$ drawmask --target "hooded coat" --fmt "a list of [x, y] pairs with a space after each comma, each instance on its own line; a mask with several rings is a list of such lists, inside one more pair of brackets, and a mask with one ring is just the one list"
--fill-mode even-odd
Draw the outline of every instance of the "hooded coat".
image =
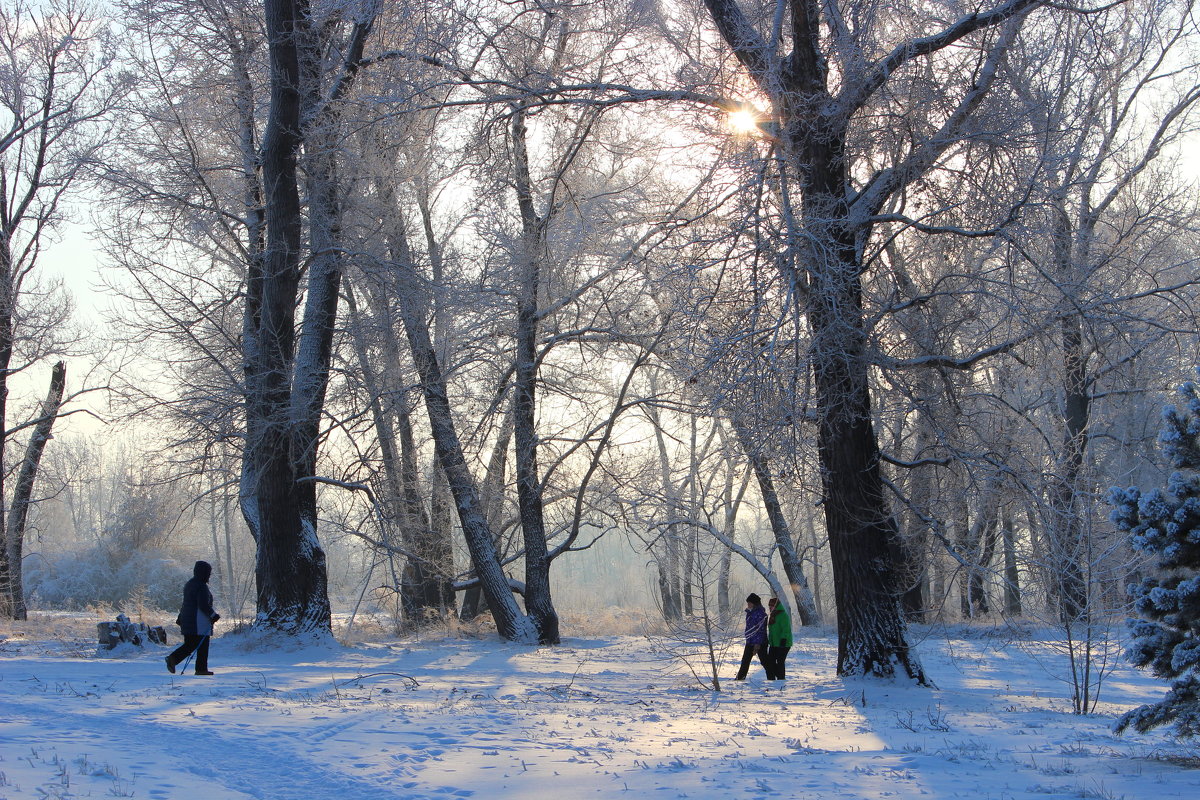
[[767, 616], [764, 608], [760, 605], [755, 605], [745, 611], [745, 637], [747, 646], [764, 646], [768, 644], [767, 629]]
[[194, 566], [193, 577], [185, 584], [181, 609], [176, 621], [184, 635], [204, 636], [211, 635], [213, 624], [220, 618], [213, 608], [213, 597], [207, 584], [212, 572], [211, 564], [198, 560]]
[[781, 605], [777, 605], [769, 618], [768, 625], [768, 645], [772, 647], [791, 647], [793, 643], [790, 619], [786, 611]]

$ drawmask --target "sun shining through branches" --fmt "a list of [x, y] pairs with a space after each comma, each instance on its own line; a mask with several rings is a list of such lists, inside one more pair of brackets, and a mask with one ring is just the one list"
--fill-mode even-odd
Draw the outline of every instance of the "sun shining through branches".
[[759, 127], [762, 117], [756, 110], [748, 107], [742, 107], [729, 112], [726, 118], [726, 124], [731, 131], [739, 135], [753, 135], [759, 132]]

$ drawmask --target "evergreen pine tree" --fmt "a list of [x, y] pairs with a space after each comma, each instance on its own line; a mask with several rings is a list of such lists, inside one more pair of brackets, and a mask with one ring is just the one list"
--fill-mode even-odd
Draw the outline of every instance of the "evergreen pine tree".
[[1119, 529], [1129, 532], [1132, 547], [1156, 558], [1155, 574], [1130, 589], [1135, 611], [1142, 617], [1131, 621], [1130, 660], [1139, 667], [1149, 667], [1154, 675], [1173, 682], [1163, 700], [1127, 712], [1116, 723], [1118, 733], [1131, 726], [1140, 733], [1172, 722], [1177, 736], [1190, 737], [1200, 733], [1200, 389], [1190, 381], [1179, 388], [1183, 408], [1171, 406], [1163, 410], [1164, 426], [1159, 438], [1163, 453], [1175, 469], [1164, 488], [1142, 493], [1136, 488], [1110, 490], [1109, 503], [1115, 507], [1110, 517]]

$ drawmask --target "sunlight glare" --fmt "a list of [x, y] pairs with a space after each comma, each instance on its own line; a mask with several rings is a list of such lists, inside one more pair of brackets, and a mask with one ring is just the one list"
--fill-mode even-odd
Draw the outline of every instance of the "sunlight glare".
[[727, 123], [732, 130], [736, 133], [746, 135], [755, 133], [759, 131], [760, 116], [757, 112], [749, 108], [742, 108], [730, 112], [727, 117]]

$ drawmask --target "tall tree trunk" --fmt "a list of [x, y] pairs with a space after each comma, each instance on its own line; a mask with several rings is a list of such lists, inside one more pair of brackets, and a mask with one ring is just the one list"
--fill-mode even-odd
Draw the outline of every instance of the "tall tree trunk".
[[[682, 599], [680, 595], [679, 556], [678, 542], [680, 525], [676, 520], [684, 513], [680, 488], [675, 483], [672, 475], [670, 454], [667, 445], [659, 410], [651, 405], [645, 410], [653, 428], [659, 463], [659, 477], [663, 498], [663, 511], [669, 520], [656, 539], [657, 551], [652, 547], [657, 562], [661, 609], [665, 620], [669, 622], [680, 619], [683, 611]], [[651, 377], [652, 392], [656, 390]]]
[[[426, 529], [423, 592], [429, 606], [437, 605], [444, 613], [455, 606], [453, 545], [454, 537], [453, 513], [449, 511], [444, 515], [433, 514], [432, 524]], [[442, 246], [435, 233], [430, 193], [427, 186], [422, 184], [416, 200], [421, 220], [426, 250], [434, 286], [445, 286], [445, 269]], [[438, 301], [435, 295], [433, 305], [433, 344], [435, 352], [443, 362], [450, 357], [449, 313], [444, 303]], [[433, 473], [431, 477], [433, 503], [449, 496], [448, 480], [435, 459]], [[404, 449], [413, 456], [404, 461], [411, 468], [411, 481], [406, 481], [406, 486], [416, 487], [416, 448]], [[485, 510], [484, 514], [495, 541], [499, 522], [489, 517]], [[410, 442], [412, 429], [411, 417], [401, 423], [407, 422]]]
[[[732, 617], [734, 607], [731, 603], [730, 590], [730, 579], [732, 564], [733, 549], [725, 548], [721, 552], [718, 569], [718, 576], [716, 592], [716, 601], [720, 610], [719, 619], [722, 626], [727, 625]], [[724, 532], [731, 541], [735, 539], [736, 528], [731, 528], [727, 526]]]
[[659, 602], [664, 620], [671, 622], [679, 619], [681, 614], [671, 589], [671, 585], [662, 559], [656, 559], [657, 584], [659, 595]]
[[391, 326], [386, 303], [377, 302], [377, 297], [383, 295], [370, 283], [367, 291], [384, 364], [378, 368], [368, 353], [368, 319], [360, 312], [354, 284], [347, 282], [344, 293], [351, 329], [351, 338], [380, 454], [379, 458], [384, 490], [380, 493], [383, 514], [402, 532], [401, 545], [408, 546], [407, 530], [411, 522], [407, 517], [404, 501], [405, 494], [401, 473], [400, 456], [392, 409], [395, 401], [390, 394], [385, 395], [384, 385], [400, 386], [399, 363], [393, 360], [393, 349], [387, 343]]
[[1051, 546], [1050, 567], [1060, 619], [1070, 625], [1084, 613], [1088, 601], [1085, 558], [1083, 515], [1087, 513], [1082, 484], [1088, 437], [1090, 409], [1083, 321], [1077, 310], [1081, 271], [1085, 269], [1089, 249], [1086, 245], [1091, 233], [1087, 222], [1076, 232], [1066, 206], [1068, 188], [1062, 187], [1056, 192], [1051, 247], [1051, 256], [1057, 287], [1064, 293], [1058, 308], [1063, 314], [1059, 329], [1062, 364], [1062, 414], [1063, 440], [1051, 493], [1052, 520], [1048, 530]]
[[1073, 314], [1062, 321], [1062, 347], [1064, 364], [1063, 445], [1053, 494], [1054, 506], [1054, 520], [1050, 531], [1052, 538], [1052, 564], [1060, 616], [1064, 623], [1072, 623], [1085, 613], [1088, 601], [1085, 531], [1083, 516], [1087, 513], [1083, 477], [1090, 412], [1090, 396], [1087, 389], [1086, 372], [1086, 355], [1083, 348], [1082, 320]]
[[[6, 494], [5, 489], [7, 471], [6, 454], [8, 433], [7, 424], [7, 402], [9, 394], [9, 372], [13, 351], [13, 322], [14, 304], [11, 241], [12, 232], [5, 226], [0, 228], [0, 506]], [[0, 613], [12, 619], [16, 611], [13, 601], [18, 590], [14, 585], [14, 565], [11, 559], [10, 548], [4, 515], [0, 513]]]
[[[367, 280], [366, 288], [383, 362], [380, 372], [369, 360], [363, 330], [355, 331], [355, 346], [374, 424], [386, 490], [384, 500], [388, 516], [399, 531], [400, 543], [407, 554], [400, 587], [402, 607], [409, 622], [418, 625], [429, 618], [439, 616], [453, 606], [452, 558], [439, 547], [443, 540], [441, 531], [434, 526], [422, 498], [418, 467], [420, 459], [407, 400], [400, 388], [405, 385], [399, 345], [392, 323], [392, 310], [383, 287], [378, 280]], [[352, 316], [359, 319], [354, 292], [348, 286], [345, 295]], [[389, 393], [384, 386], [394, 387]]]
[[[271, 103], [263, 138], [261, 163], [265, 190], [266, 249], [259, 277], [260, 293], [248, 291], [247, 314], [258, 314], [247, 322], [253, 339], [248, 345], [254, 384], [247, 400], [248, 469], [242, 484], [252, 497], [247, 520], [257, 532], [257, 625], [287, 633], [330, 632], [331, 623], [325, 555], [317, 536], [315, 467], [320, 415], [324, 402], [340, 280], [337, 223], [336, 175], [328, 137], [335, 120], [325, 118], [310, 171], [312, 263], [308, 265], [308, 295], [297, 353], [295, 312], [302, 273], [302, 211], [299, 189], [298, 160], [304, 137], [301, 126], [304, 108], [312, 109], [319, 94], [316, 32], [312, 30], [308, 0], [266, 0], [266, 20], [270, 59]], [[361, 57], [361, 44], [371, 24], [365, 22], [351, 49], [348, 65]]]
[[230, 609], [234, 618], [241, 618], [245, 596], [241, 579], [235, 579], [233, 555], [230, 488], [227, 484], [222, 489], [221, 495], [222, 499], [221, 512], [224, 541], [225, 562], [227, 566], [228, 579], [225, 602], [230, 603]]
[[23, 588], [23, 543], [30, 505], [42, 455], [62, 403], [66, 372], [65, 363], [60, 361], [53, 367], [48, 393], [42, 404], [39, 417], [28, 442], [15, 487], [7, 524], [8, 545], [7, 549], [10, 568], [10, 603], [12, 619], [26, 621], [28, 613]]
[[812, 571], [812, 578], [810, 584], [813, 591], [814, 608], [818, 622], [825, 618], [824, 597], [822, 587], [822, 562], [820, 557], [821, 545], [820, 535], [811, 514], [807, 514], [803, 524], [813, 554], [811, 559]]
[[[257, 137], [256, 88], [251, 73], [251, 55], [238, 48], [236, 52], [236, 67], [233, 71], [235, 86], [234, 106], [238, 117], [239, 146], [241, 158], [242, 207], [246, 241], [245, 246], [246, 271], [241, 343], [246, 416], [245, 442], [260, 441], [265, 418], [260, 407], [262, 392], [261, 358], [258, 349], [258, 327], [261, 317], [267, 236], [266, 212], [259, 147]], [[256, 545], [259, 538], [259, 514], [256, 496], [257, 478], [252, 447], [242, 446], [238, 491], [238, 506]]]
[[[970, 507], [967, 500], [967, 496], [963, 494], [951, 500], [950, 512], [951, 518], [949, 528], [955, 550], [960, 556], [962, 560], [970, 563], [974, 561], [972, 541], [972, 533]], [[960, 608], [960, 614], [963, 619], [970, 619], [973, 615], [970, 605], [969, 584], [970, 568], [959, 563], [956, 574], [957, 578], [952, 589], [957, 589]]]
[[664, 554], [659, 563], [660, 575], [660, 584], [665, 587], [664, 604], [664, 614], [667, 620], [680, 620], [683, 615], [682, 580], [680, 573], [680, 555], [679, 551], [680, 525], [672, 524], [665, 529], [663, 536]]
[[981, 527], [977, 566], [970, 572], [969, 588], [971, 606], [976, 615], [986, 615], [992, 610], [986, 589], [986, 579], [995, 551], [997, 539], [998, 519], [994, 509], [989, 508], [985, 512], [987, 516]]
[[[846, 160], [848, 126], [854, 111], [865, 102], [871, 90], [851, 80], [836, 99], [828, 90], [828, 60], [821, 49], [821, 5], [815, 0], [790, 0], [791, 53], [779, 61], [735, 0], [704, 0], [725, 41], [762, 90], [769, 93], [778, 116], [789, 173], [799, 177], [802, 230], [790, 231], [791, 242], [800, 248], [803, 276], [794, 276], [794, 282], [805, 287], [805, 307], [811, 334], [811, 366], [814, 379], [819, 455], [838, 618], [839, 648], [837, 667], [839, 674], [893, 676], [897, 668], [923, 684], [924, 672], [907, 644], [900, 600], [904, 590], [898, 573], [904, 554], [880, 470], [880, 452], [873, 422], [861, 281], [860, 239], [869, 233], [868, 213], [851, 213], [849, 197], [853, 196]], [[884, 180], [879, 191], [893, 184]]]
[[[906, 617], [911, 622], [925, 622], [930, 605], [929, 566], [929, 547], [931, 523], [928, 517], [932, 503], [934, 477], [932, 465], [919, 464], [911, 468], [908, 484], [908, 492], [911, 508], [907, 515], [903, 545], [905, 556], [905, 566], [902, 574], [905, 590], [902, 603]], [[914, 460], [925, 459], [927, 449], [934, 440], [928, 418], [930, 411], [923, 409], [917, 411], [917, 429]]]
[[[681, 570], [681, 592], [682, 610], [685, 618], [691, 618], [697, 605], [695, 595], [697, 591], [704, 593], [707, 589], [706, 582], [703, 577], [697, 574], [698, 538], [695, 528], [689, 525], [685, 528], [684, 541], [685, 548]], [[687, 482], [688, 491], [687, 514], [689, 519], [701, 518], [704, 513], [700, 496], [700, 477], [701, 449], [698, 442], [699, 436], [699, 418], [695, 415], [689, 415], [689, 468]]]
[[682, 613], [687, 618], [691, 618], [697, 605], [695, 594], [698, 592], [703, 593], [706, 588], [703, 582], [693, 580], [697, 577], [694, 573], [696, 568], [698, 539], [695, 529], [688, 527], [685, 533], [685, 550], [681, 572], [681, 587]]
[[[727, 444], [725, 448], [725, 483], [723, 491], [723, 534], [727, 541], [734, 542], [736, 538], [737, 522], [738, 515], [750, 483], [751, 475], [742, 470], [734, 470], [733, 447]], [[733, 614], [734, 608], [730, 602], [730, 576], [732, 564], [733, 548], [723, 547], [720, 554], [716, 595], [719, 622], [722, 627], [728, 624]], [[734, 490], [736, 474], [739, 471], [743, 472], [738, 489]]]
[[[734, 56], [774, 107], [787, 173], [782, 179], [797, 182], [802, 203], [798, 227], [789, 215], [786, 247], [799, 255], [792, 283], [802, 287], [812, 343], [811, 355], [826, 522], [833, 567], [838, 616], [840, 674], [893, 676], [897, 668], [923, 684], [924, 672], [907, 642], [901, 605], [903, 549], [880, 469], [880, 450], [873, 424], [867, 334], [862, 292], [863, 254], [880, 208], [928, 171], [962, 134], [965, 123], [986, 96], [1025, 13], [1042, 0], [1010, 0], [963, 18], [936, 34], [902, 41], [880, 60], [845, 58], [831, 51], [841, 42], [853, 47], [856, 30], [842, 30], [825, 14], [840, 15], [840, 11], [815, 0], [779, 2], [770, 40], [762, 36], [736, 0], [704, 0], [709, 13]], [[851, 181], [847, 160], [851, 121], [908, 63], [953, 46], [979, 30], [1004, 25], [1004, 32], [985, 50], [976, 73], [937, 132], [915, 141], [907, 154], [858, 185]], [[853, 73], [837, 72], [836, 94], [830, 90], [830, 64], [852, 67]], [[869, 169], [870, 157], [856, 161], [856, 168]]]
[[[435, 459], [430, 471], [431, 497], [430, 525], [423, 530], [420, 544], [421, 560], [421, 601], [428, 609], [435, 609], [443, 616], [455, 606], [455, 595], [452, 578], [454, 571], [452, 546], [454, 526], [454, 498], [447, 477]], [[416, 451], [414, 446], [411, 450], [414, 467], [416, 462]], [[408, 427], [408, 442], [411, 443], [411, 423]]]
[[838, 674], [871, 674], [890, 678], [898, 666], [910, 677], [924, 683], [923, 669], [906, 641], [901, 602], [904, 586], [899, 573], [905, 558], [897, 524], [889, 504], [880, 469], [880, 453], [872, 415], [861, 283], [855, 233], [842, 221], [850, 218], [844, 192], [848, 182], [844, 154], [845, 130], [829, 122], [830, 128], [794, 137], [791, 146], [803, 179], [803, 225], [811, 242], [806, 254], [809, 271], [807, 308], [812, 337], [812, 357], [818, 421], [818, 444], [824, 493], [824, 507], [832, 560], [839, 635]]
[[1019, 617], [1022, 613], [1022, 603], [1020, 579], [1017, 556], [1015, 529], [1011, 511], [1006, 504], [1002, 511], [1001, 520], [1001, 533], [1004, 563], [1004, 604], [1006, 617]]
[[513, 411], [515, 459], [518, 502], [525, 548], [525, 606], [538, 628], [540, 643], [556, 645], [559, 641], [559, 622], [551, 597], [542, 486], [538, 472], [536, 423], [537, 339], [542, 260], [544, 252], [545, 221], [537, 215], [533, 202], [527, 151], [524, 109], [518, 109], [513, 116], [511, 136], [515, 159], [517, 198], [523, 225], [523, 243], [516, 270], [517, 321]]

